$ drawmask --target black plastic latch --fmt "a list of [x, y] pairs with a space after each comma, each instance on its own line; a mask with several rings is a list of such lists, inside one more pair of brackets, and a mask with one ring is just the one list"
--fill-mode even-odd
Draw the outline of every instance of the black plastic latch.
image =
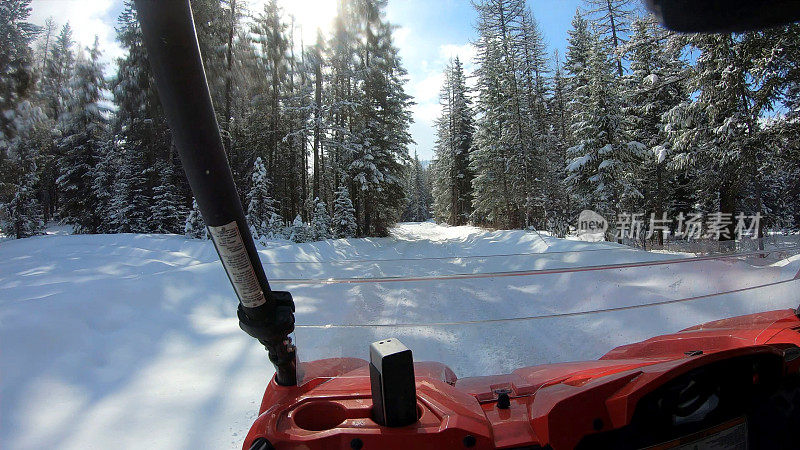
[[296, 385], [297, 381], [296, 351], [289, 335], [294, 331], [295, 319], [294, 315], [295, 307], [291, 294], [283, 291], [272, 291], [270, 294], [274, 302], [274, 309], [263, 319], [250, 318], [240, 303], [237, 312], [240, 327], [244, 332], [258, 340], [267, 350], [269, 359], [276, 367], [276, 381], [279, 385], [286, 386]]
[[509, 409], [510, 407], [510, 398], [508, 392], [502, 391], [498, 393], [497, 406], [498, 409]]
[[289, 292], [281, 291], [272, 291], [271, 295], [275, 305], [273, 314], [267, 320], [261, 320], [251, 319], [247, 314], [240, 303], [237, 311], [240, 327], [244, 332], [260, 341], [271, 341], [285, 336], [294, 331], [295, 318], [294, 320], [295, 305], [292, 297]]

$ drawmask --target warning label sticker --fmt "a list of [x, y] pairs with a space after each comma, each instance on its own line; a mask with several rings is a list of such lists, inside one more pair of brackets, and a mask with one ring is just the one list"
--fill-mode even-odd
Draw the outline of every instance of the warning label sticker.
[[254, 308], [264, 304], [266, 300], [249, 258], [236, 222], [235, 221], [225, 225], [213, 227], [208, 227], [213, 241], [224, 267], [240, 301], [245, 307]]

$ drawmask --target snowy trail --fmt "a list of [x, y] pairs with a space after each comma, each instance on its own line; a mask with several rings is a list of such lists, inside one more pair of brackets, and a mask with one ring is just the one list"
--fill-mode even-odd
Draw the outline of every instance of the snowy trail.
[[[273, 374], [263, 349], [238, 329], [233, 294], [210, 242], [155, 235], [112, 235], [104, 236], [48, 236], [0, 243], [0, 449], [35, 449], [58, 443], [58, 448], [238, 448], [256, 412], [266, 381]], [[778, 264], [757, 266], [744, 261], [706, 261], [683, 264], [517, 277], [386, 283], [319, 285], [275, 284], [295, 295], [298, 325], [428, 323], [512, 318], [618, 308], [736, 290], [793, 279], [800, 268], [798, 257]], [[459, 376], [496, 373], [531, 364], [597, 358], [614, 346], [727, 316], [797, 306], [800, 296], [796, 283], [787, 283], [680, 303], [594, 314], [503, 323], [442, 326], [299, 329], [296, 336], [302, 360], [339, 355], [366, 357], [367, 343], [393, 334], [414, 350], [416, 360], [438, 359], [450, 365]], [[421, 276], [540, 269], [671, 259], [677, 257], [631, 250], [614, 244], [566, 241], [519, 231], [492, 232], [470, 227], [445, 227], [426, 223], [398, 225], [391, 238], [342, 240], [305, 244], [274, 243], [259, 252], [270, 278], [368, 277]]]

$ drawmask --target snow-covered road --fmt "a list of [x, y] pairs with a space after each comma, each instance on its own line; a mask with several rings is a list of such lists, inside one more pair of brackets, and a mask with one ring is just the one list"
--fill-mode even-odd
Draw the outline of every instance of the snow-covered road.
[[[29, 449], [53, 446], [66, 449], [107, 448], [238, 448], [257, 410], [265, 384], [272, 373], [263, 348], [238, 330], [233, 293], [210, 242], [161, 235], [109, 235], [105, 236], [47, 236], [0, 243], [0, 449]], [[413, 350], [417, 360], [437, 359], [450, 365], [460, 377], [508, 371], [516, 367], [548, 362], [596, 358], [615, 346], [719, 318], [762, 310], [795, 307], [800, 301], [799, 283], [789, 282], [758, 289], [750, 288], [792, 279], [800, 267], [797, 257], [766, 266], [745, 260], [720, 260], [586, 272], [548, 273], [526, 276], [349, 284], [275, 282], [273, 288], [291, 291], [297, 304], [297, 342], [302, 360], [339, 355], [366, 357], [370, 341], [396, 335]], [[508, 271], [553, 269], [670, 259], [678, 256], [635, 251], [615, 244], [569, 241], [518, 231], [487, 231], [470, 227], [447, 227], [425, 223], [398, 225], [390, 238], [341, 240], [306, 244], [274, 243], [260, 251], [268, 276], [274, 280], [383, 277], [424, 277]], [[430, 325], [439, 322], [476, 321], [592, 311], [673, 300], [739, 290], [731, 294], [645, 308], [563, 317], [463, 325]]]

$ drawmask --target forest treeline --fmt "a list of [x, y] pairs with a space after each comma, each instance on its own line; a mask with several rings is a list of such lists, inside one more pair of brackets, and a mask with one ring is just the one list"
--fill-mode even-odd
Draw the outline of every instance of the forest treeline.
[[[331, 30], [306, 43], [299, 26], [272, 0], [255, 12], [242, 0], [191, 0], [199, 42], [227, 155], [255, 236], [262, 239], [285, 238], [299, 242], [330, 237], [385, 235], [396, 220], [436, 220], [456, 225], [469, 223], [499, 228], [533, 228], [564, 236], [582, 209], [592, 209], [611, 219], [630, 212], [659, 218], [692, 212], [761, 215], [760, 230], [797, 230], [800, 223], [800, 26], [792, 25], [749, 33], [683, 36], [665, 31], [634, 0], [585, 0], [572, 21], [565, 55], [551, 52], [525, 0], [475, 0], [475, 61], [450, 60], [439, 97], [443, 112], [436, 122], [435, 158], [428, 167], [409, 154], [412, 98], [405, 91], [406, 73], [392, 39], [394, 26], [385, 19], [386, 0], [341, 0]], [[3, 233], [23, 238], [41, 232], [43, 224], [57, 219], [82, 233], [165, 232], [204, 236], [205, 230], [184, 177], [154, 86], [133, 5], [129, 1], [117, 22], [117, 38], [124, 52], [111, 68], [103, 66], [99, 45], [79, 49], [69, 25], [48, 21], [42, 28], [29, 23], [30, 0], [7, 0], [0, 4], [0, 215]]]
[[[392, 40], [393, 26], [385, 18], [386, 0], [342, 0], [329, 35], [319, 33], [315, 42], [302, 42], [302, 31], [274, 0], [268, 1], [260, 11], [249, 11], [244, 0], [191, 0], [199, 44], [220, 129], [237, 186], [256, 236], [266, 239], [280, 237], [300, 241], [337, 236], [383, 235], [404, 214], [413, 219], [415, 209], [406, 195], [420, 163], [408, 154], [411, 97], [404, 90], [406, 74]], [[43, 28], [30, 24], [31, 0], [7, 0], [0, 5], [0, 159], [0, 204], [4, 204], [5, 233], [21, 237], [37, 234], [48, 221], [59, 220], [81, 233], [164, 232], [204, 235], [204, 229], [180, 165], [150, 71], [133, 2], [127, 1], [115, 27], [124, 54], [109, 71], [103, 67], [99, 45], [81, 49], [73, 40], [70, 25], [48, 20]]]
[[794, 25], [748, 33], [680, 35], [666, 31], [633, 0], [585, 0], [572, 21], [565, 55], [551, 54], [537, 22], [524, 0], [482, 0], [472, 3], [478, 12], [474, 82], [465, 72], [463, 60], [450, 60], [441, 92], [442, 114], [437, 123], [436, 157], [432, 165], [434, 212], [437, 220], [457, 225], [470, 222], [501, 228], [532, 227], [564, 235], [583, 209], [592, 209], [611, 219], [624, 213], [640, 213], [646, 218], [676, 217], [680, 212], [720, 213], [729, 218], [742, 214], [762, 214], [760, 229], [797, 230], [800, 220], [800, 69], [800, 26]]

